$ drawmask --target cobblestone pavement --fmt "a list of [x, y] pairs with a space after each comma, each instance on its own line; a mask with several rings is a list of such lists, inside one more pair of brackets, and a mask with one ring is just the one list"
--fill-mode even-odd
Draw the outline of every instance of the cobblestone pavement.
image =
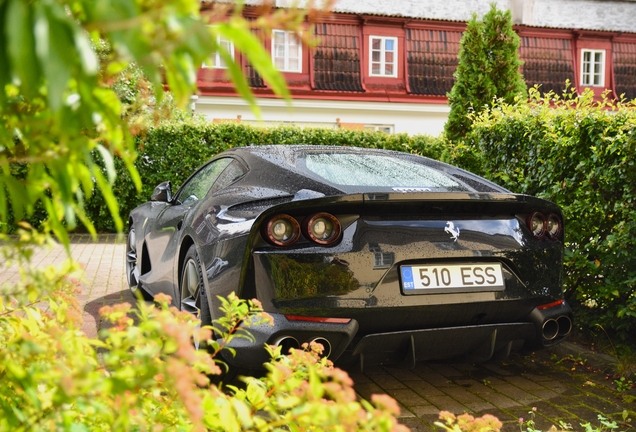
[[[415, 431], [437, 430], [432, 424], [437, 420], [440, 409], [459, 414], [467, 412], [473, 415], [493, 414], [505, 423], [505, 431], [519, 431], [519, 418], [530, 419], [529, 411], [536, 407], [536, 429], [545, 430], [560, 420], [571, 424], [574, 430], [585, 430], [580, 423], [589, 422], [598, 426], [598, 413], [618, 421], [620, 430], [636, 430], [636, 391], [617, 393], [612, 379], [607, 379], [604, 373], [583, 367], [580, 363], [564, 359], [562, 350], [558, 355], [545, 350], [528, 356], [515, 355], [505, 362], [489, 362], [477, 365], [467, 364], [438, 364], [418, 363], [414, 369], [395, 367], [367, 367], [362, 374], [354, 368], [347, 369], [354, 381], [356, 391], [365, 399], [376, 393], [388, 393], [400, 403], [402, 410], [400, 421]], [[95, 243], [87, 236], [72, 237], [71, 254], [85, 269], [80, 298], [84, 311], [84, 330], [87, 335], [95, 337], [101, 324], [97, 310], [105, 305], [134, 300], [126, 285], [124, 270], [125, 245], [113, 235], [102, 235]], [[62, 262], [66, 256], [63, 248], [58, 246], [50, 250], [41, 250], [34, 255], [32, 263], [42, 265]], [[0, 274], [0, 284], [18, 278], [17, 270], [12, 268]], [[626, 410], [631, 411], [631, 421], [624, 421], [621, 414]]]

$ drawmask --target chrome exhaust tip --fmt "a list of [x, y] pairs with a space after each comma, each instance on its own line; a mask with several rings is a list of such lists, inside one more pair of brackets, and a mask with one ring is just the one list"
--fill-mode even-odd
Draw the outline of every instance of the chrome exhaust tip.
[[559, 323], [554, 319], [548, 319], [543, 323], [542, 330], [542, 334], [544, 339], [548, 340], [552, 340], [556, 338], [559, 334]]
[[325, 338], [321, 337], [317, 337], [312, 339], [308, 342], [311, 344], [313, 342], [317, 343], [323, 346], [323, 351], [321, 356], [324, 357], [328, 357], [331, 353], [331, 345], [329, 341]]
[[560, 337], [564, 337], [568, 335], [571, 331], [573, 326], [572, 320], [568, 316], [562, 315], [564, 316], [561, 316], [556, 319], [558, 326], [558, 336]]
[[285, 355], [290, 354], [290, 349], [294, 348], [295, 349], [299, 349], [300, 345], [297, 339], [291, 336], [282, 336], [274, 341], [273, 345], [278, 347], [279, 345], [281, 348], [281, 353]]

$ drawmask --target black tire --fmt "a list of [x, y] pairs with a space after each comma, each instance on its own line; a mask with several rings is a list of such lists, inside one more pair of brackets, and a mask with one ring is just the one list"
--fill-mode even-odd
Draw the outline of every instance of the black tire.
[[152, 300], [152, 296], [142, 288], [139, 279], [141, 271], [139, 256], [137, 249], [137, 246], [135, 229], [131, 227], [128, 234], [127, 238], [125, 260], [126, 276], [128, 285], [134, 297], [139, 300], [149, 301]]

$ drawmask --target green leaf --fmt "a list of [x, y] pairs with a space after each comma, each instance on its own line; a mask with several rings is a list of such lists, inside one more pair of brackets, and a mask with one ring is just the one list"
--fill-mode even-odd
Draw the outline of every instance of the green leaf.
[[115, 180], [116, 176], [116, 172], [112, 156], [108, 150], [102, 145], [98, 144], [97, 149], [99, 152], [105, 165], [106, 171], [107, 171], [108, 181], [112, 184]]
[[9, 63], [12, 68], [12, 76], [14, 80], [17, 79], [20, 85], [21, 91], [26, 97], [33, 97], [38, 93], [40, 84], [40, 66], [35, 51], [34, 25], [30, 8], [31, 3], [21, 0], [6, 0], [8, 4], [7, 9], [5, 26], [7, 37]]

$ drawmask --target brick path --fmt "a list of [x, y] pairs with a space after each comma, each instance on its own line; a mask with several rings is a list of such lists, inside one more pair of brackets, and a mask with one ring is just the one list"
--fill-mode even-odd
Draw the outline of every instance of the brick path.
[[[395, 398], [402, 407], [401, 422], [415, 431], [432, 431], [440, 410], [447, 410], [457, 414], [467, 412], [474, 415], [493, 414], [505, 422], [505, 431], [519, 431], [518, 417], [529, 418], [528, 413], [533, 407], [537, 407], [536, 429], [546, 430], [560, 419], [569, 423], [577, 430], [585, 430], [579, 424], [586, 421], [598, 426], [597, 415], [601, 413], [620, 422], [623, 410], [636, 411], [636, 392], [619, 394], [613, 390], [613, 382], [602, 373], [590, 371], [569, 361], [560, 361], [550, 351], [542, 351], [529, 356], [514, 355], [507, 362], [490, 362], [478, 365], [464, 364], [419, 364], [413, 369], [394, 367], [367, 367], [363, 374], [352, 368], [348, 371], [354, 380], [356, 392], [368, 399], [372, 393], [386, 393]], [[104, 305], [134, 300], [126, 285], [124, 270], [125, 243], [117, 242], [115, 235], [103, 235], [95, 243], [87, 236], [73, 236], [71, 247], [71, 254], [85, 269], [80, 300], [84, 308], [84, 331], [90, 336], [95, 336], [100, 325], [98, 310]], [[50, 250], [41, 250], [34, 255], [32, 263], [38, 265], [60, 262], [66, 257], [61, 245]], [[17, 278], [16, 269], [9, 269], [0, 274], [0, 284]], [[636, 430], [636, 412], [631, 413], [631, 423], [621, 423], [619, 430]]]

